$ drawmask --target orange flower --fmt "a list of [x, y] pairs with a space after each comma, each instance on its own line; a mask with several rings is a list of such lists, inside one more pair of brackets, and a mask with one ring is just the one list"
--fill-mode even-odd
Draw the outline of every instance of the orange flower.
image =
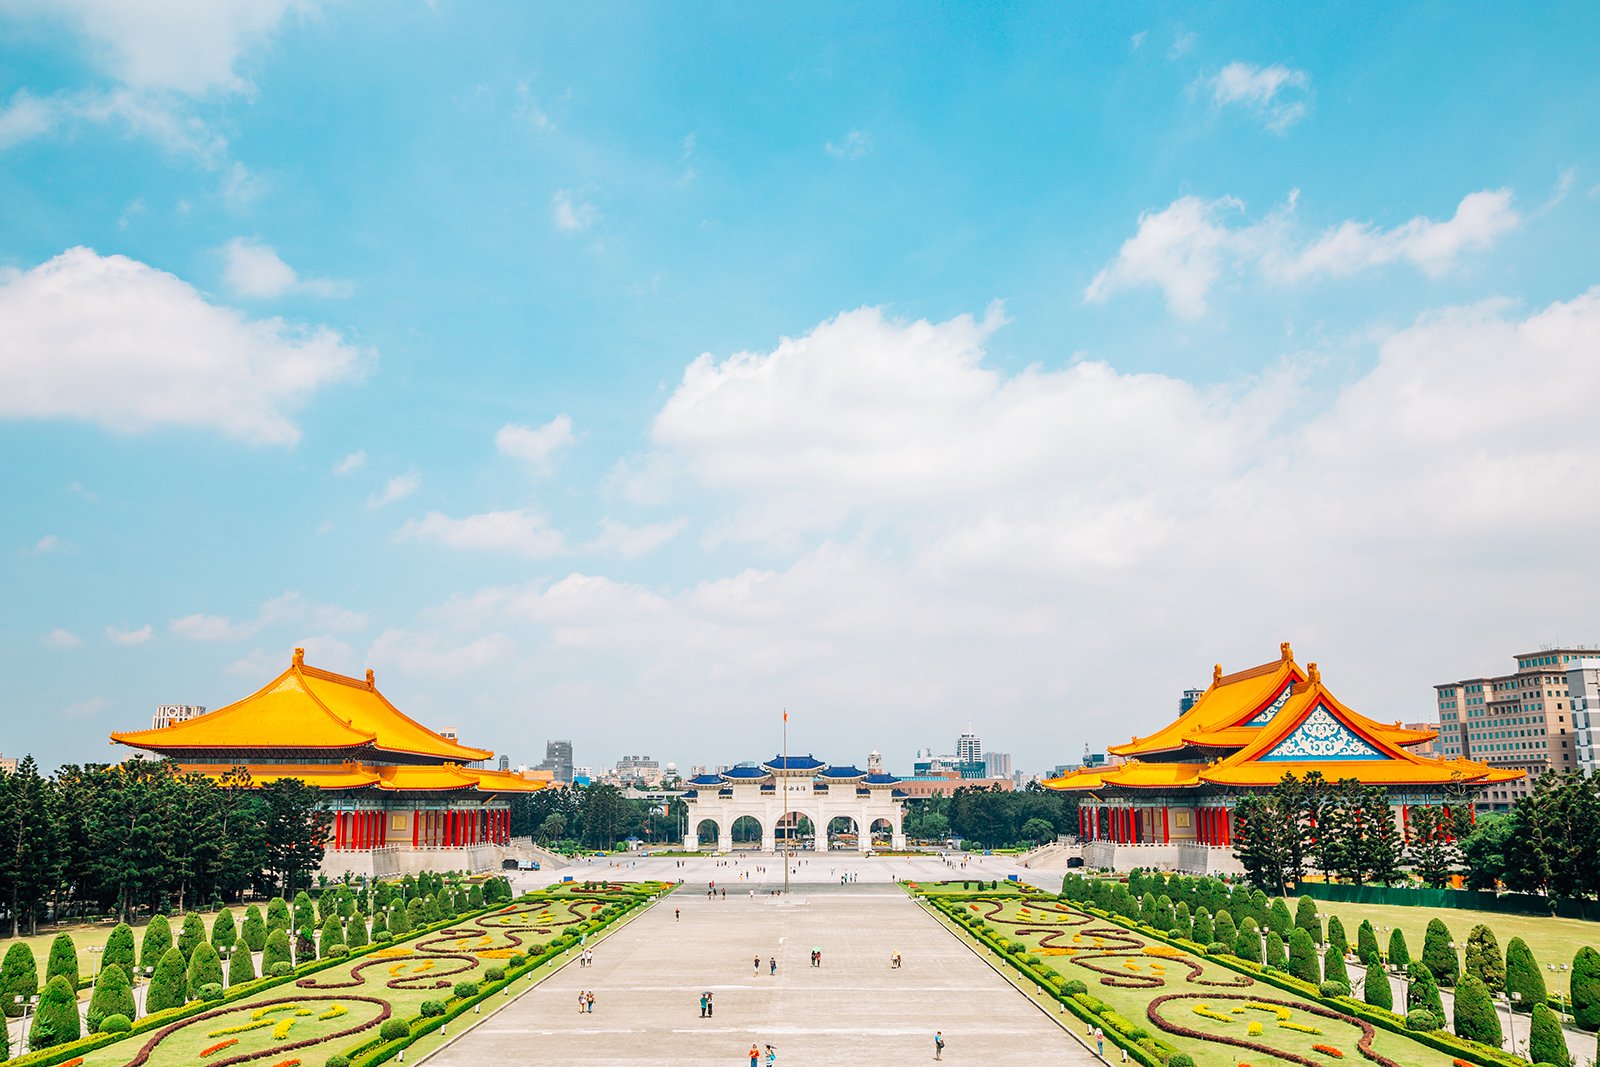
[[237, 1038], [230, 1038], [202, 1050], [199, 1054], [202, 1058], [208, 1057], [239, 1042]]

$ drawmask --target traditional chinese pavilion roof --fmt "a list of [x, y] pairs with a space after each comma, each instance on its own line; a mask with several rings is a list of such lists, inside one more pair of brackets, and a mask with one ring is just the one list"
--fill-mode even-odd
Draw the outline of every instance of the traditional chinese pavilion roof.
[[1314, 771], [1331, 781], [1352, 777], [1370, 784], [1435, 787], [1454, 782], [1482, 785], [1519, 778], [1524, 773], [1469, 760], [1441, 760], [1415, 755], [1409, 747], [1437, 736], [1435, 732], [1381, 724], [1344, 706], [1323, 684], [1316, 663], [1301, 671], [1285, 642], [1278, 661], [1226, 676], [1216, 666], [1212, 685], [1193, 707], [1154, 735], [1108, 749], [1126, 761], [1113, 766], [1082, 770], [1043, 783], [1050, 788], [1075, 792], [1108, 788], [1180, 790], [1214, 787], [1271, 786], [1288, 774], [1301, 777]]
[[187, 761], [202, 760], [207, 753], [314, 752], [320, 756], [344, 754], [356, 760], [379, 761], [383, 756], [467, 763], [489, 759], [494, 753], [460, 744], [422, 726], [398, 710], [376, 688], [371, 670], [363, 681], [305, 665], [302, 649], [296, 649], [291, 666], [261, 690], [226, 707], [168, 727], [111, 734], [112, 741]]
[[719, 775], [709, 774], [696, 775], [686, 783], [692, 786], [715, 786], [720, 785], [722, 780]]
[[829, 766], [817, 775], [819, 779], [830, 781], [841, 781], [863, 779], [867, 777], [865, 772], [853, 766]]
[[[543, 781], [526, 779], [510, 771], [488, 771], [451, 764], [436, 765], [366, 765], [348, 763], [340, 765], [310, 764], [266, 764], [250, 768], [252, 785], [266, 785], [280, 779], [293, 778], [322, 789], [351, 790], [373, 788], [388, 792], [444, 792], [469, 789], [479, 792], [527, 793], [546, 788]], [[219, 780], [234, 769], [234, 764], [184, 764], [183, 771], [200, 773]]]
[[764, 762], [762, 766], [765, 770], [776, 772], [819, 772], [825, 770], [828, 765], [824, 762], [816, 759], [811, 755], [803, 755], [785, 756], [779, 755], [770, 760]]

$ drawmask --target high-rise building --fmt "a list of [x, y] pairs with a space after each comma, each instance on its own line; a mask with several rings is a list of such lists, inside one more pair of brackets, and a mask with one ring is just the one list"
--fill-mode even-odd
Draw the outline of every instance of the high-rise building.
[[173, 726], [205, 714], [207, 709], [202, 706], [178, 704], [157, 705], [152, 722], [152, 729], [159, 729]]
[[973, 732], [969, 725], [969, 730], [959, 736], [956, 745], [956, 758], [959, 763], [981, 762], [983, 758], [982, 751], [982, 743], [980, 737]]
[[1190, 688], [1183, 691], [1178, 707], [1180, 715], [1186, 712], [1195, 705], [1204, 694], [1205, 690], [1201, 689]]
[[552, 771], [555, 781], [571, 785], [574, 781], [573, 749], [571, 740], [548, 740], [545, 760], [535, 769]]
[[985, 776], [991, 778], [1013, 778], [1012, 756], [1010, 753], [990, 752], [984, 754]]
[[15, 773], [19, 763], [18, 757], [5, 757], [0, 754], [0, 772], [7, 773]]
[[1508, 675], [1472, 677], [1435, 686], [1440, 725], [1439, 757], [1479, 760], [1492, 766], [1527, 771], [1523, 778], [1496, 784], [1480, 793], [1477, 804], [1481, 809], [1504, 810], [1529, 793], [1540, 775], [1548, 771], [1565, 771], [1579, 767], [1574, 700], [1568, 690], [1572, 665], [1596, 656], [1596, 650], [1574, 645], [1516, 655], [1517, 671]]
[[1585, 774], [1592, 777], [1600, 760], [1600, 653], [1571, 661], [1567, 666], [1567, 691], [1572, 702], [1579, 765]]
[[615, 774], [618, 779], [625, 781], [639, 780], [651, 785], [659, 783], [662, 778], [661, 766], [658, 760], [646, 755], [629, 755], [619, 760], [615, 768]]
[[867, 770], [869, 775], [880, 775], [884, 773], [884, 764], [882, 752], [875, 750], [868, 754], [867, 765]]

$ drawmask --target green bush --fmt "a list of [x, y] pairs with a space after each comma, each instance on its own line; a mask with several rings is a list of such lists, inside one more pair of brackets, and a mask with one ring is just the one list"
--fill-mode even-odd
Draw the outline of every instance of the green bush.
[[336, 915], [329, 915], [321, 927], [320, 935], [319, 956], [327, 957], [331, 949], [336, 946], [344, 946], [345, 942], [340, 921]]
[[308, 894], [302, 890], [295, 895], [292, 907], [292, 929], [297, 932], [304, 932], [308, 934], [316, 929], [316, 915], [315, 908]]
[[1318, 988], [1319, 993], [1323, 998], [1330, 999], [1350, 996], [1351, 988], [1347, 982], [1339, 981], [1325, 981], [1321, 982]]
[[352, 914], [345, 927], [345, 943], [352, 950], [366, 947], [369, 943], [367, 917], [363, 912], [357, 911]]
[[1254, 919], [1246, 917], [1240, 925], [1234, 944], [1234, 954], [1240, 958], [1258, 964], [1262, 962], [1262, 943], [1258, 927]]
[[1363, 989], [1363, 999], [1367, 1004], [1387, 1011], [1393, 1009], [1393, 995], [1387, 972], [1379, 960], [1374, 949], [1365, 959], [1366, 972]]
[[184, 1005], [189, 1000], [186, 973], [187, 967], [181, 950], [175, 945], [168, 949], [155, 966], [145, 999], [145, 1012], [149, 1014]]
[[1459, 963], [1455, 950], [1449, 946], [1452, 938], [1447, 926], [1441, 919], [1435, 918], [1430, 920], [1426, 929], [1422, 958], [1422, 962], [1432, 973], [1439, 986], [1450, 987], [1455, 985], [1459, 977]]
[[191, 912], [185, 916], [177, 938], [176, 944], [186, 961], [191, 958], [197, 946], [207, 940], [204, 921], [199, 914]]
[[350, 1067], [350, 1060], [345, 1056], [341, 1054], [335, 1054], [326, 1058], [324, 1062], [324, 1067]]
[[1411, 962], [1407, 943], [1402, 931], [1397, 927], [1392, 931], [1389, 939], [1388, 962], [1391, 967], [1402, 970], [1408, 967]]
[[1189, 1054], [1181, 1052], [1175, 1052], [1168, 1057], [1165, 1062], [1166, 1067], [1194, 1067], [1194, 1060]]
[[[1513, 937], [1507, 946], [1505, 958], [1506, 969], [1505, 988], [1517, 1011], [1530, 1011], [1533, 1005], [1545, 1003], [1547, 999], [1546, 985], [1541, 971], [1529, 948], [1520, 937]], [[1520, 1001], [1516, 996], [1520, 992]]]
[[268, 933], [277, 930], [288, 931], [291, 927], [291, 915], [287, 902], [281, 897], [274, 897], [269, 901], [265, 918], [265, 926]]
[[1440, 1016], [1427, 1009], [1417, 1009], [1406, 1012], [1405, 1020], [1406, 1028], [1413, 1031], [1429, 1032], [1441, 1029]]
[[254, 980], [256, 976], [252, 954], [241, 937], [228, 959], [228, 986], [236, 986]]
[[47, 986], [50, 979], [57, 976], [63, 977], [74, 990], [78, 988], [80, 981], [77, 949], [70, 935], [62, 932], [53, 939], [47, 959], [45, 982]]
[[526, 964], [529, 958], [525, 953], [519, 952], [513, 952], [507, 961], [510, 968], [514, 969], [519, 968]]
[[1378, 955], [1380, 951], [1375, 931], [1369, 920], [1363, 920], [1358, 928], [1356, 956], [1364, 961], [1373, 955]]
[[1321, 981], [1321, 971], [1317, 955], [1316, 947], [1310, 934], [1304, 927], [1296, 926], [1291, 936], [1289, 950], [1289, 973], [1294, 977], [1315, 986]]
[[1228, 954], [1232, 952], [1232, 946], [1218, 941], [1205, 945], [1205, 952], [1209, 955], [1213, 955]]
[[0, 966], [0, 999], [6, 1016], [19, 1017], [25, 1009], [17, 1003], [17, 997], [28, 998], [39, 994], [39, 984], [36, 960], [30, 948], [21, 941], [15, 941], [10, 945]]
[[442, 1001], [431, 999], [422, 1002], [419, 1008], [419, 1012], [422, 1017], [427, 1018], [442, 1016], [446, 1013], [446, 1006]]
[[1406, 1007], [1408, 1012], [1418, 1009], [1429, 1011], [1441, 1021], [1446, 1017], [1443, 1008], [1438, 986], [1431, 971], [1422, 963], [1413, 963], [1409, 969], [1410, 981], [1407, 991]]
[[337, 944], [330, 947], [325, 954], [325, 958], [332, 959], [337, 959], [347, 957], [350, 953], [348, 946], [341, 944]]
[[1336, 947], [1341, 954], [1349, 952], [1348, 940], [1342, 923], [1338, 916], [1330, 916], [1327, 923], [1327, 944]]
[[152, 972], [168, 949], [173, 947], [173, 939], [169, 921], [165, 915], [157, 914], [152, 917], [144, 932], [139, 953], [138, 967]]
[[63, 974], [49, 978], [42, 994], [29, 1031], [29, 1049], [43, 1049], [75, 1041], [82, 1036], [80, 1017], [77, 1008], [76, 989]]
[[1487, 926], [1478, 923], [1470, 932], [1465, 946], [1464, 973], [1478, 977], [1492, 994], [1504, 990], [1505, 967], [1495, 935]]
[[1324, 951], [1323, 958], [1323, 981], [1342, 983], [1348, 991], [1350, 987], [1350, 978], [1341, 946], [1336, 942], [1331, 937]]
[[411, 933], [414, 927], [407, 907], [394, 907], [387, 917], [387, 931], [396, 939], [400, 939]]
[[288, 931], [284, 929], [272, 929], [268, 936], [263, 950], [262, 969], [265, 974], [276, 974], [274, 967], [281, 962], [292, 968], [293, 963], [289, 941]]
[[1267, 966], [1280, 970], [1287, 970], [1288, 964], [1286, 947], [1283, 939], [1276, 930], [1272, 930], [1267, 933], [1264, 961]]
[[105, 1032], [104, 1022], [108, 1017], [120, 1015], [132, 1020], [138, 1012], [129, 979], [122, 966], [116, 963], [101, 965], [86, 1014], [87, 1025], [91, 1032]]
[[1536, 1063], [1548, 1063], [1563, 1067], [1570, 1067], [1572, 1059], [1567, 1046], [1560, 1020], [1544, 1003], [1533, 1006], [1528, 1048], [1529, 1058]]
[[1273, 900], [1267, 911], [1267, 928], [1279, 934], [1281, 938], [1286, 940], [1290, 938], [1294, 924], [1286, 902], [1282, 897]]
[[1496, 1047], [1500, 1046], [1503, 1036], [1501, 1025], [1488, 988], [1479, 978], [1468, 973], [1460, 981], [1455, 991], [1454, 1000], [1453, 1029], [1458, 1036]]
[[410, 1028], [407, 1023], [399, 1019], [392, 1018], [384, 1022], [380, 1030], [380, 1037], [386, 1041], [393, 1041], [408, 1038], [410, 1034]]
[[101, 958], [100, 967], [112, 965], [121, 967], [125, 976], [132, 976], [136, 965], [135, 942], [131, 928], [125, 923], [118, 923], [108, 936]]
[[132, 1020], [128, 1015], [114, 1014], [101, 1019], [98, 1032], [109, 1034], [128, 1033], [132, 1027]]
[[1202, 907], [1196, 910], [1193, 926], [1192, 935], [1193, 940], [1201, 944], [1206, 944], [1215, 939], [1212, 915], [1208, 908]]
[[195, 997], [202, 1001], [214, 1001], [221, 1000], [224, 995], [224, 987], [219, 983], [206, 983], [198, 988], [195, 992]]
[[1301, 896], [1298, 900], [1295, 915], [1295, 926], [1306, 931], [1311, 937], [1315, 945], [1321, 945], [1323, 941], [1321, 923], [1317, 916], [1316, 902], [1309, 896]]
[[[485, 980], [491, 982], [503, 980], [507, 974], [502, 967], [490, 967], [485, 969]], [[1038, 957], [1030, 957], [1031, 962], [1038, 963]]]
[[279, 962], [271, 965], [267, 970], [267, 974], [271, 977], [285, 977], [293, 973], [293, 965], [288, 962]]
[[1072, 996], [1087, 993], [1087, 986], [1083, 981], [1076, 979], [1072, 979], [1064, 982], [1060, 990], [1064, 996]]
[[1570, 1001], [1575, 1023], [1581, 1029], [1592, 1031], [1600, 1029], [1600, 951], [1585, 945], [1575, 955], [1571, 970]]
[[221, 959], [216, 949], [207, 941], [196, 946], [190, 958], [186, 978], [191, 995], [205, 999], [198, 991], [204, 986], [214, 984], [221, 987], [223, 982], [223, 972]]
[[231, 948], [238, 939], [238, 931], [231, 910], [227, 908], [222, 908], [213, 921], [210, 940], [212, 944], [219, 952], [226, 948]]
[[1226, 910], [1221, 910], [1216, 913], [1214, 921], [1214, 930], [1215, 940], [1231, 947], [1237, 937], [1237, 929], [1230, 913]]
[[268, 931], [261, 910], [257, 905], [251, 904], [246, 909], [239, 930], [239, 939], [252, 952], [263, 951]]

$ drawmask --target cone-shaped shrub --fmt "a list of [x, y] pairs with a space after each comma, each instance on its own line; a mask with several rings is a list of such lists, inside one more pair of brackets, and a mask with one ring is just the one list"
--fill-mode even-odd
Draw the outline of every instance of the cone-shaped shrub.
[[1455, 990], [1454, 1001], [1453, 1027], [1456, 1035], [1498, 1048], [1503, 1036], [1500, 1022], [1488, 989], [1482, 981], [1475, 976], [1469, 974], [1462, 977]]
[[1575, 1020], [1578, 1027], [1590, 1031], [1600, 1029], [1600, 953], [1590, 946], [1583, 946], [1575, 955], [1571, 971], [1570, 999]]
[[1330, 940], [1324, 950], [1323, 959], [1324, 971], [1322, 981], [1327, 982], [1340, 982], [1347, 988], [1351, 987], [1350, 978], [1343, 953], [1337, 944]]
[[[414, 897], [407, 902], [405, 909], [407, 921], [411, 929], [416, 929], [425, 925], [430, 921], [428, 911], [423, 899]], [[1131, 917], [1137, 919], [1137, 909]], [[391, 922], [391, 931], [393, 927]]]
[[1422, 962], [1432, 973], [1439, 986], [1450, 987], [1455, 985], [1459, 977], [1459, 964], [1455, 949], [1450, 947], [1451, 936], [1447, 926], [1438, 917], [1429, 921], [1425, 935]]
[[1505, 968], [1495, 936], [1487, 926], [1478, 923], [1470, 932], [1466, 945], [1464, 959], [1464, 973], [1478, 978], [1492, 994], [1504, 988]]
[[294, 957], [297, 965], [317, 959], [315, 940], [304, 931], [296, 931], [293, 939]]
[[1282, 898], [1275, 898], [1267, 910], [1267, 927], [1271, 930], [1277, 932], [1285, 941], [1290, 937], [1294, 924], [1286, 901]]
[[1202, 945], [1211, 943], [1214, 937], [1214, 930], [1211, 912], [1203, 906], [1196, 911], [1193, 926], [1193, 940]]
[[1337, 916], [1330, 916], [1327, 925], [1327, 944], [1336, 948], [1341, 954], [1349, 952], [1348, 940], [1341, 921]]
[[1304, 929], [1310, 934], [1315, 945], [1321, 945], [1323, 940], [1321, 922], [1317, 917], [1315, 900], [1308, 896], [1301, 896], [1298, 900], [1295, 915], [1295, 925], [1299, 928]]
[[116, 963], [102, 963], [86, 1014], [87, 1027], [91, 1033], [101, 1032], [103, 1020], [112, 1015], [122, 1015], [131, 1020], [136, 1017], [136, 1005], [129, 979], [122, 966]]
[[389, 928], [384, 910], [379, 910], [372, 921], [369, 937], [370, 941], [376, 941], [380, 932], [385, 933], [389, 933]]
[[353, 915], [356, 909], [355, 894], [346, 886], [339, 894], [336, 913], [341, 919], [348, 919]]
[[356, 911], [351, 916], [345, 928], [345, 943], [353, 950], [367, 946], [369, 942], [367, 923], [367, 918], [362, 912]]
[[1553, 1064], [1559, 1067], [1570, 1067], [1572, 1059], [1566, 1043], [1560, 1019], [1545, 1004], [1541, 1003], [1533, 1007], [1528, 1049], [1529, 1059], [1537, 1064]]
[[141, 968], [153, 971], [167, 951], [173, 947], [173, 939], [169, 921], [165, 915], [158, 914], [153, 916], [145, 929], [141, 943], [138, 965]]
[[25, 1000], [39, 993], [39, 982], [36, 960], [30, 948], [20, 940], [11, 944], [0, 966], [0, 1001], [7, 1016], [18, 1017], [24, 1012], [16, 999], [19, 995]]
[[223, 972], [221, 959], [216, 949], [208, 942], [203, 941], [197, 946], [190, 958], [186, 977], [188, 989], [192, 996], [198, 996], [200, 991], [204, 986], [214, 984], [219, 986], [223, 985]]
[[203, 920], [197, 913], [189, 913], [185, 917], [177, 939], [176, 944], [186, 961], [191, 958], [196, 947], [207, 940], [205, 926]]
[[1356, 953], [1358, 958], [1364, 961], [1368, 958], [1379, 954], [1379, 947], [1375, 931], [1370, 921], [1363, 920], [1358, 928]]
[[1387, 972], [1383, 966], [1375, 949], [1365, 957], [1366, 974], [1364, 979], [1363, 998], [1367, 1004], [1387, 1010], [1393, 1010], [1393, 995]]
[[42, 994], [29, 1033], [29, 1049], [49, 1048], [77, 1040], [82, 1034], [75, 987], [64, 976], [56, 975], [48, 981]]
[[257, 905], [251, 904], [246, 909], [239, 931], [239, 939], [252, 952], [263, 951], [268, 931], [261, 910]]
[[[1535, 1005], [1545, 1003], [1547, 998], [1546, 985], [1541, 971], [1526, 943], [1519, 937], [1513, 937], [1507, 946], [1505, 960], [1506, 968], [1505, 989], [1516, 1010], [1527, 1012]], [[1520, 999], [1515, 995], [1521, 993]]]
[[118, 923], [109, 935], [102, 954], [100, 967], [115, 965], [121, 967], [125, 977], [132, 976], [136, 962], [135, 942], [131, 928], [125, 923]]
[[302, 890], [295, 895], [293, 906], [293, 929], [298, 932], [310, 932], [316, 929], [316, 915], [314, 906], [308, 894]]
[[344, 945], [345, 943], [339, 919], [336, 914], [330, 914], [323, 923], [320, 934], [319, 957], [326, 958], [330, 949], [337, 945]]
[[469, 891], [467, 897], [467, 903], [469, 910], [481, 909], [485, 906], [485, 902], [483, 890], [478, 886], [474, 885]]
[[1265, 957], [1266, 965], [1285, 972], [1288, 967], [1287, 952], [1283, 938], [1274, 930], [1270, 930], [1266, 936]]
[[281, 929], [275, 929], [270, 932], [265, 943], [261, 969], [263, 974], [270, 974], [274, 965], [280, 963], [293, 964], [289, 940], [288, 931]]
[[1295, 977], [1314, 985], [1319, 985], [1321, 980], [1320, 968], [1315, 945], [1309, 932], [1302, 927], [1297, 926], [1291, 935], [1289, 957], [1289, 972]]
[[415, 927], [411, 921], [409, 906], [395, 906], [389, 914], [387, 921], [387, 928], [392, 935], [397, 940], [411, 933]]
[[253, 956], [246, 945], [241, 939], [228, 959], [228, 983], [230, 987], [254, 980], [257, 976], [255, 972]]
[[220, 951], [224, 949], [232, 948], [238, 939], [238, 932], [230, 909], [222, 908], [213, 922], [210, 941], [213, 947]]
[[1407, 991], [1407, 1013], [1418, 1009], [1427, 1010], [1440, 1020], [1447, 1018], [1444, 1012], [1438, 986], [1431, 971], [1422, 963], [1413, 963], [1409, 969], [1410, 981]]
[[273, 930], [289, 930], [291, 926], [291, 916], [287, 902], [281, 897], [274, 897], [269, 902], [265, 918], [265, 925], [269, 933]]
[[1402, 970], [1408, 967], [1411, 962], [1407, 943], [1403, 933], [1399, 928], [1394, 928], [1389, 939], [1388, 962], [1390, 966]]
[[50, 978], [58, 976], [64, 977], [75, 992], [80, 981], [77, 950], [72, 938], [67, 933], [60, 933], [53, 939], [48, 957], [45, 980], [47, 986]]
[[1234, 954], [1240, 958], [1257, 963], [1262, 963], [1262, 943], [1258, 926], [1253, 918], [1246, 918], [1238, 929], [1235, 941]]
[[1235, 924], [1228, 910], [1221, 910], [1217, 912], [1214, 924], [1214, 940], [1231, 946], [1236, 939], [1237, 931]]

